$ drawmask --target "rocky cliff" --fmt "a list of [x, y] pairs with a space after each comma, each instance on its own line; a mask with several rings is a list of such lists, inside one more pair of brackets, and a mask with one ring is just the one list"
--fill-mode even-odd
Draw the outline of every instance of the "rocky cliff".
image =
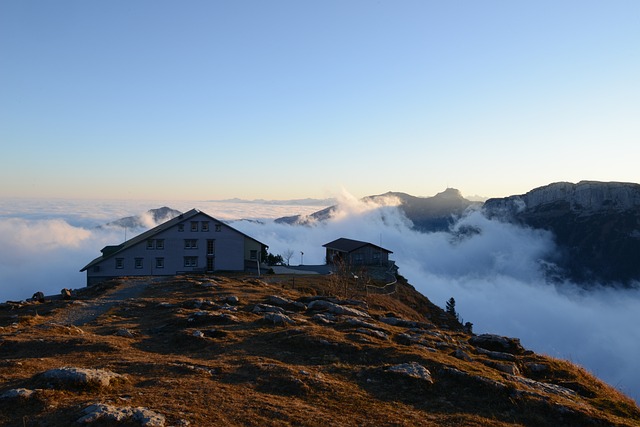
[[487, 216], [536, 228], [552, 231], [561, 256], [554, 260], [564, 272], [564, 277], [587, 286], [600, 283], [630, 285], [640, 279], [640, 185], [632, 183], [582, 181], [576, 184], [561, 182], [534, 189], [526, 194], [487, 200], [483, 207]]
[[640, 184], [631, 183], [583, 181], [576, 184], [565, 182], [554, 183], [534, 189], [525, 194], [512, 196], [506, 198], [490, 199], [486, 201], [484, 206], [487, 211], [497, 215], [500, 210], [513, 214], [526, 210], [531, 211], [541, 210], [553, 205], [562, 204], [569, 210], [583, 216], [605, 213], [611, 214], [640, 208]]

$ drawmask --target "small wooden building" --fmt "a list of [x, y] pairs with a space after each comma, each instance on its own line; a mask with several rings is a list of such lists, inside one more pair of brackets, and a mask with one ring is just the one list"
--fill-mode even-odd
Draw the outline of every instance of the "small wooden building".
[[394, 252], [371, 243], [344, 238], [340, 238], [322, 246], [326, 248], [326, 261], [328, 265], [344, 262], [352, 266], [362, 265], [363, 266], [385, 266], [389, 265], [389, 254]]

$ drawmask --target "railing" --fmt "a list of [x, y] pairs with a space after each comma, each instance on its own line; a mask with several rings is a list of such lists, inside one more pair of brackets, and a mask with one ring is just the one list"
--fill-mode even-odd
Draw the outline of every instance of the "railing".
[[378, 294], [389, 295], [394, 294], [397, 290], [397, 278], [395, 274], [395, 263], [392, 263], [389, 269], [385, 273], [388, 277], [389, 282], [382, 286], [370, 285], [366, 285], [366, 290], [367, 294]]

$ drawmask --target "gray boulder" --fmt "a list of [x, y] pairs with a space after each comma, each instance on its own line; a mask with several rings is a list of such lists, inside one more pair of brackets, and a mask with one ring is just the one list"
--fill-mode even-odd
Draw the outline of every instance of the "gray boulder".
[[398, 374], [402, 376], [423, 380], [429, 383], [434, 383], [430, 372], [428, 369], [416, 362], [411, 362], [392, 366], [387, 369], [388, 372], [392, 372]]
[[115, 383], [128, 380], [126, 376], [106, 370], [96, 369], [89, 369], [74, 367], [64, 367], [53, 369], [46, 371], [41, 374], [41, 378], [56, 386], [65, 387], [84, 387], [107, 388]]
[[519, 338], [512, 338], [491, 334], [483, 334], [469, 338], [469, 343], [477, 347], [492, 351], [519, 355], [525, 353], [525, 350], [520, 343]]
[[280, 325], [295, 324], [296, 322], [292, 319], [284, 314], [280, 313], [267, 313], [263, 318], [264, 321], [271, 323], [275, 325]]
[[82, 411], [83, 416], [76, 422], [82, 424], [88, 424], [96, 422], [120, 423], [127, 422], [138, 424], [145, 427], [164, 427], [166, 422], [165, 416], [158, 413], [142, 407], [130, 408], [132, 407], [117, 407], [110, 405], [98, 403], [88, 406]]
[[317, 311], [326, 311], [333, 314], [340, 315], [352, 316], [357, 317], [365, 317], [369, 319], [370, 315], [362, 311], [353, 308], [340, 305], [328, 301], [322, 300], [316, 300], [311, 302], [308, 306], [308, 310]]

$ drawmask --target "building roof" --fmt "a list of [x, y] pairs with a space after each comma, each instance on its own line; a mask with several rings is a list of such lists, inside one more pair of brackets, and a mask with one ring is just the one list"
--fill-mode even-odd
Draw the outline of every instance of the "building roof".
[[334, 250], [340, 252], [344, 252], [348, 253], [356, 250], [362, 247], [367, 246], [371, 246], [379, 249], [385, 252], [390, 253], [394, 253], [389, 250], [373, 244], [371, 243], [365, 242], [344, 238], [340, 238], [329, 243], [323, 245], [323, 247]]
[[221, 223], [242, 235], [254, 241], [262, 246], [268, 247], [268, 246], [217, 219], [199, 210], [194, 208], [169, 220], [118, 245], [107, 246], [101, 250], [103, 255], [95, 259], [80, 270], [81, 273], [96, 264], [106, 259], [110, 258], [116, 254], [141, 242], [145, 241], [161, 232], [171, 228], [180, 223], [188, 221], [196, 215], [201, 214], [209, 218], [214, 221]]

